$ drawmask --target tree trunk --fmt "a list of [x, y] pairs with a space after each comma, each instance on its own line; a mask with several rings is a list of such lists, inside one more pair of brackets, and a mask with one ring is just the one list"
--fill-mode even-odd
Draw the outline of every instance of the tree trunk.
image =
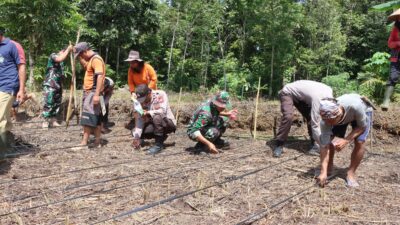
[[30, 88], [33, 88], [34, 80], [34, 59], [33, 54], [31, 48], [28, 50], [29, 64], [29, 81], [28, 83]]
[[119, 70], [120, 56], [120, 47], [118, 47], [117, 50], [117, 57], [116, 70], [116, 74], [118, 78], [119, 75]]
[[107, 64], [109, 52], [109, 44], [107, 44], [106, 49], [105, 62], [105, 64]]
[[170, 52], [168, 65], [167, 76], [167, 87], [169, 87], [170, 79], [170, 73], [172, 60], [173, 50], [175, 38], [176, 32], [179, 22], [179, 12], [178, 14], [177, 21], [174, 28], [173, 33], [173, 34], [170, 47]]
[[271, 52], [271, 70], [270, 77], [269, 92], [269, 98], [273, 97], [272, 96], [272, 89], [273, 79], [274, 75], [273, 77], [274, 69], [274, 57], [275, 47], [273, 44]]

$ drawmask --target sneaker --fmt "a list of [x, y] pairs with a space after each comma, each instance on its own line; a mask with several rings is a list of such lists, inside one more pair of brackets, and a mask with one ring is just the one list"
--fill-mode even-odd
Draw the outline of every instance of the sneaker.
[[279, 158], [279, 156], [280, 158], [283, 152], [283, 146], [276, 146], [273, 151], [273, 157]]
[[215, 146], [218, 148], [229, 148], [230, 144], [229, 142], [220, 138], [219, 138], [215, 141], [214, 142]]
[[160, 152], [161, 152], [162, 148], [163, 150], [163, 145], [157, 144], [156, 144], [150, 148], [147, 152], [149, 154], [154, 155]]

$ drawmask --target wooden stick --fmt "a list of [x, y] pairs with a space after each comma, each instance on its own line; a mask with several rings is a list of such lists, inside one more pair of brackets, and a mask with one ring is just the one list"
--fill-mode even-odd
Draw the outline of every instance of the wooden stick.
[[[70, 90], [69, 101], [67, 110], [66, 121], [66, 127], [67, 129], [69, 125], [69, 121], [72, 114], [72, 103], [74, 91], [74, 73], [72, 73], [72, 77], [70, 85]], [[70, 54], [71, 68], [74, 68], [74, 57], [73, 52], [70, 52]], [[75, 69], [70, 69], [73, 71]], [[69, 42], [70, 44], [71, 46], [71, 42]]]
[[256, 139], [257, 135], [257, 121], [258, 109], [259, 95], [260, 89], [261, 77], [259, 77], [258, 87], [257, 90], [257, 94], [255, 107], [254, 122], [253, 138]]
[[374, 150], [373, 149], [373, 118], [374, 112], [372, 112], [371, 115], [371, 119], [370, 124], [371, 122], [370, 133], [370, 151]]
[[[76, 95], [76, 81], [75, 64], [74, 53], [72, 52], [70, 52], [71, 68], [72, 76], [70, 88], [70, 94], [69, 101], [66, 118], [66, 127], [67, 129], [69, 125], [69, 121], [72, 115], [73, 111], [74, 111], [77, 109]], [[77, 33], [76, 44], [79, 42], [80, 34], [80, 27]], [[74, 103], [74, 110], [72, 108], [72, 100]], [[70, 44], [71, 46], [71, 41]]]
[[180, 90], [178, 100], [176, 115], [176, 120], [178, 126], [179, 113], [181, 100], [182, 91], [182, 87], [180, 87]]

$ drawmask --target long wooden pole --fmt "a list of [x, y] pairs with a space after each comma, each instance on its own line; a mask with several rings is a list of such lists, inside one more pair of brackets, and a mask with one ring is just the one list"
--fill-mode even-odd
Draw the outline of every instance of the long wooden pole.
[[180, 108], [181, 99], [182, 91], [182, 87], [180, 87], [180, 90], [178, 100], [176, 115], [176, 121], [178, 125], [179, 114]]
[[253, 139], [256, 139], [257, 135], [257, 121], [258, 111], [259, 95], [260, 91], [261, 77], [259, 77], [259, 79], [257, 91], [256, 102], [255, 107], [254, 122]]
[[[73, 112], [72, 105], [72, 100], [74, 103], [74, 110], [77, 110], [76, 91], [76, 81], [75, 62], [73, 50], [71, 53], [70, 51], [71, 68], [72, 76], [70, 88], [70, 94], [68, 107], [67, 111], [66, 124], [66, 128], [68, 128], [70, 118], [71, 118]], [[79, 42], [80, 34], [80, 30], [81, 32], [80, 28], [77, 33], [77, 37], [76, 40], [75, 45]]]

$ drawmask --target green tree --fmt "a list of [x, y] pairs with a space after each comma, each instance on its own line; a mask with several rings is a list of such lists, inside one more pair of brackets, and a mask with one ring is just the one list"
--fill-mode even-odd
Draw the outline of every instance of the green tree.
[[[55, 49], [60, 49], [68, 44], [68, 40], [74, 40], [79, 26], [84, 25], [84, 21], [81, 15], [77, 13], [77, 9], [74, 4], [67, 0], [20, 0], [16, 1], [5, 1], [0, 4], [0, 20], [9, 30], [8, 35], [21, 42], [24, 47], [28, 57], [29, 67], [29, 85], [33, 87], [34, 79], [35, 64], [39, 58], [45, 58], [49, 53]], [[38, 71], [41, 77], [44, 73], [43, 69]]]

